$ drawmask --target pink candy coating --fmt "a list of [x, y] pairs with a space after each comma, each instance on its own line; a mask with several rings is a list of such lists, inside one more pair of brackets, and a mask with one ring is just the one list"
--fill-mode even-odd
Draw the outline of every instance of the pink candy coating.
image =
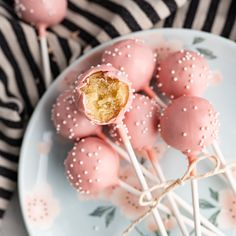
[[210, 81], [212, 74], [210, 70], [207, 62], [205, 58], [198, 53], [193, 51], [181, 50], [170, 55], [165, 59], [161, 61], [157, 69], [158, 70], [157, 79], [157, 85], [162, 93], [166, 95], [172, 99], [177, 98], [184, 95], [201, 96], [207, 87]]
[[[115, 123], [121, 123], [121, 122], [124, 117], [125, 112], [128, 110], [132, 102], [133, 94], [130, 83], [127, 79], [126, 75], [109, 64], [105, 65], [98, 65], [95, 67], [93, 67], [84, 73], [79, 76], [75, 83], [74, 95], [76, 104], [79, 110], [80, 110], [93, 122], [99, 125], [103, 125]], [[93, 119], [91, 115], [89, 110], [86, 105], [86, 98], [81, 90], [81, 88], [87, 84], [87, 80], [89, 76], [98, 72], [102, 72], [107, 76], [113, 79], [116, 79], [126, 84], [129, 88], [129, 95], [128, 100], [124, 108], [120, 110], [119, 114], [116, 117], [105, 123], [101, 122], [98, 120]]]
[[115, 151], [106, 143], [102, 140], [98, 138], [94, 137], [88, 137], [75, 144], [73, 148], [69, 153], [65, 162], [65, 166], [67, 177], [71, 184], [78, 190], [82, 193], [90, 194], [99, 192], [113, 185], [118, 185], [119, 157]]
[[91, 123], [87, 118], [82, 112], [78, 111], [74, 103], [73, 96], [72, 97], [73, 94], [71, 90], [67, 90], [63, 92], [63, 93], [59, 95], [56, 102], [53, 106], [52, 113], [52, 119], [55, 127], [58, 133], [67, 138], [72, 139], [77, 139], [88, 136], [96, 134], [101, 131], [101, 127]]
[[110, 63], [116, 68], [127, 73], [129, 81], [132, 83], [132, 87], [137, 91], [141, 90], [148, 86], [153, 74], [155, 66], [155, 63], [153, 51], [146, 45], [142, 41], [138, 40], [130, 39], [122, 40], [116, 43], [105, 50], [102, 56], [102, 63]]
[[[144, 95], [136, 94], [135, 95], [130, 111], [125, 114], [125, 118], [124, 122], [126, 125], [132, 146], [136, 149], [140, 149], [150, 148], [154, 145], [157, 140], [158, 131], [159, 117], [159, 109], [155, 101]], [[111, 136], [120, 142], [122, 141], [115, 127], [113, 127], [111, 132]]]
[[193, 96], [183, 96], [173, 101], [173, 103], [168, 106], [161, 117], [160, 122], [161, 134], [166, 143], [188, 155], [195, 154], [199, 152], [205, 147], [211, 144], [217, 137], [219, 126], [218, 113], [214, 109], [212, 105], [206, 100], [202, 98]]
[[51, 26], [59, 23], [65, 17], [67, 8], [67, 1], [65, 0], [15, 0], [15, 6], [17, 14], [26, 21], [37, 26], [38, 27], [43, 27], [48, 28], [46, 27]]

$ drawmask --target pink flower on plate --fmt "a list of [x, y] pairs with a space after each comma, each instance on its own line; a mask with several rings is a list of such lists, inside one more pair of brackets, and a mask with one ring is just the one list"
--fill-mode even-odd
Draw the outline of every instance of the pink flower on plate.
[[38, 187], [27, 193], [26, 194], [24, 198], [24, 204], [25, 214], [28, 221], [32, 227], [37, 227], [40, 229], [45, 230], [51, 227], [54, 221], [59, 214], [60, 210], [59, 202], [53, 197], [53, 194], [51, 189], [50, 186], [45, 184], [44, 186]]
[[[167, 231], [171, 231], [176, 225], [176, 221], [174, 217], [173, 216], [169, 216], [167, 217], [166, 215], [166, 217], [162, 219], [165, 227]], [[155, 232], [159, 232], [159, 230], [156, 223], [153, 218], [154, 217], [149, 216], [149, 218], [147, 220], [147, 226], [149, 231]]]
[[[139, 197], [134, 195], [130, 193], [124, 189], [120, 187], [118, 187], [113, 193], [111, 201], [117, 206], [118, 206], [121, 211], [128, 219], [133, 220], [145, 213], [148, 209], [147, 207], [140, 206], [139, 203]], [[138, 182], [135, 178], [129, 179], [129, 184], [132, 184], [132, 186], [140, 190]]]
[[224, 191], [219, 192], [219, 202], [221, 210], [220, 211], [218, 218], [218, 222], [220, 227], [224, 229], [230, 229], [235, 228], [236, 224], [236, 198], [234, 194], [231, 190], [227, 189], [223, 190]]
[[217, 86], [221, 84], [219, 83], [221, 83], [223, 79], [222, 75], [220, 71], [212, 71], [212, 78], [210, 84], [210, 85]]
[[[118, 186], [114, 189], [113, 193], [110, 198], [110, 201], [117, 206], [118, 206], [121, 211], [128, 219], [133, 220], [145, 213], [148, 209], [148, 207], [140, 206], [139, 203], [139, 196], [137, 196], [129, 192], [123, 188], [119, 186]], [[132, 166], [127, 164], [127, 165], [121, 168], [120, 177], [121, 180], [135, 188], [141, 192], [141, 187], [134, 171], [132, 167]]]

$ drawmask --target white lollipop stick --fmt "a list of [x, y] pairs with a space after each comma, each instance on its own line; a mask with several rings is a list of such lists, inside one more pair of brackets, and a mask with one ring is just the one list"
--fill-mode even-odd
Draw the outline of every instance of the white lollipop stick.
[[141, 194], [141, 192], [132, 186], [121, 180], [119, 180], [119, 183], [120, 187], [124, 189], [128, 192], [136, 196], [140, 196]]
[[[191, 181], [191, 189], [192, 197], [193, 211], [193, 215], [195, 227], [195, 235], [197, 236], [201, 236], [201, 232], [200, 227], [201, 227], [200, 220], [200, 215], [199, 200], [198, 185], [197, 180], [193, 179]], [[189, 162], [190, 164], [196, 158], [188, 156]], [[193, 176], [196, 175], [196, 170], [194, 170], [193, 173], [191, 173]]]
[[194, 218], [195, 230], [195, 235], [197, 236], [201, 236], [201, 232], [200, 217], [199, 199], [198, 188], [197, 180], [193, 179], [192, 178], [191, 183], [192, 197], [193, 205], [193, 209], [194, 215], [193, 213]]
[[[212, 147], [215, 153], [218, 157], [220, 160], [222, 164], [222, 165], [226, 165], [226, 161], [224, 156], [219, 147], [218, 143], [215, 140], [212, 145]], [[234, 177], [232, 172], [230, 168], [226, 168], [226, 172], [225, 173], [229, 182], [234, 193], [236, 196], [236, 188], [235, 177]]]
[[[189, 235], [188, 231], [184, 223], [182, 216], [174, 199], [173, 198], [171, 193], [168, 193], [167, 196], [167, 198], [171, 206], [171, 208], [174, 214], [178, 224], [182, 233], [182, 235], [187, 236]], [[159, 178], [161, 182], [165, 182], [165, 178], [162, 171], [160, 166], [157, 162], [157, 160], [155, 156], [154, 155], [153, 150], [147, 150], [147, 152], [149, 159], [150, 160], [155, 172]]]
[[[104, 135], [101, 136], [101, 137], [117, 151], [123, 159], [130, 163], [131, 162], [128, 155], [126, 151], [122, 148], [114, 143], [108, 138]], [[191, 205], [189, 204], [178, 195], [174, 192], [171, 193], [178, 205], [182, 207], [185, 211], [192, 215], [193, 215], [193, 210]], [[201, 223], [209, 229], [216, 233], [214, 234], [216, 235], [223, 236], [226, 235], [222, 232], [215, 226], [206, 218], [204, 216], [200, 215], [200, 217]], [[139, 164], [140, 167], [142, 171], [145, 175], [147, 177], [152, 181], [156, 183], [160, 183], [160, 182], [156, 176], [152, 174], [149, 170], [144, 167], [143, 165]]]
[[[149, 188], [145, 178], [143, 174], [138, 161], [135, 154], [130, 142], [123, 124], [122, 123], [119, 127], [119, 132], [125, 146], [129, 154], [130, 160], [135, 170], [137, 176], [142, 187], [144, 191], [147, 191]], [[162, 236], [168, 236], [168, 235], [163, 222], [159, 213], [157, 209], [156, 208], [152, 210], [153, 215]], [[150, 192], [148, 192], [147, 196], [146, 196], [148, 200], [152, 201], [152, 196]]]
[[146, 86], [144, 90], [146, 94], [147, 92], [147, 95], [156, 100], [156, 101], [162, 108], [166, 108], [166, 105], [159, 97], [148, 85], [147, 88]]
[[43, 71], [44, 78], [46, 87], [48, 87], [52, 81], [51, 71], [50, 66], [49, 56], [47, 44], [46, 31], [44, 27], [43, 26], [39, 26], [39, 37], [41, 52], [42, 61]]

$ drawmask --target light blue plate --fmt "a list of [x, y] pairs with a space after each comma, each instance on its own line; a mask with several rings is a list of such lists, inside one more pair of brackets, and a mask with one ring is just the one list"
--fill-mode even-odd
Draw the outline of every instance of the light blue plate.
[[[118, 236], [126, 228], [130, 221], [121, 214], [120, 210], [107, 201], [97, 200], [81, 201], [76, 192], [70, 186], [65, 177], [63, 163], [67, 152], [73, 144], [68, 141], [64, 140], [57, 135], [50, 119], [51, 107], [60, 91], [65, 88], [64, 79], [68, 72], [76, 68], [80, 72], [98, 63], [102, 51], [110, 44], [123, 38], [142, 38], [152, 46], [170, 41], [175, 45], [182, 45], [187, 48], [201, 51], [208, 58], [211, 69], [221, 71], [224, 80], [218, 85], [210, 87], [206, 92], [206, 96], [214, 105], [221, 115], [220, 145], [227, 159], [231, 161], [236, 153], [235, 143], [236, 129], [235, 121], [236, 117], [236, 47], [233, 42], [211, 34], [190, 30], [174, 29], [146, 30], [110, 41], [90, 51], [76, 61], [63, 72], [50, 87], [37, 106], [26, 131], [21, 152], [19, 172], [19, 191], [22, 210], [26, 226], [31, 236], [90, 236], [94, 235], [101, 236]], [[201, 213], [226, 232], [228, 236], [235, 235], [236, 219], [236, 208], [233, 197], [228, 193], [229, 188], [219, 176], [199, 182], [199, 187], [201, 202]], [[175, 178], [182, 175], [186, 168], [186, 162], [182, 155], [172, 150], [168, 150], [161, 163], [167, 178]], [[144, 224], [134, 230], [130, 235], [157, 235], [156, 232], [148, 231], [146, 225]], [[178, 194], [191, 203], [190, 187], [187, 185], [176, 190]], [[170, 235], [180, 235], [178, 227], [170, 228]], [[92, 211], [95, 216], [91, 216]], [[193, 231], [189, 227], [189, 232]]]

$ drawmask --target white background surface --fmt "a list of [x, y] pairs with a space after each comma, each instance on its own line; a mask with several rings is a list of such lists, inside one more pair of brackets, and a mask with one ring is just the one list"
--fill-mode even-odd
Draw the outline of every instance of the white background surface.
[[25, 229], [22, 217], [18, 199], [17, 191], [16, 191], [9, 205], [8, 209], [5, 214], [2, 224], [0, 228], [0, 235], [3, 236], [28, 236], [28, 234]]

